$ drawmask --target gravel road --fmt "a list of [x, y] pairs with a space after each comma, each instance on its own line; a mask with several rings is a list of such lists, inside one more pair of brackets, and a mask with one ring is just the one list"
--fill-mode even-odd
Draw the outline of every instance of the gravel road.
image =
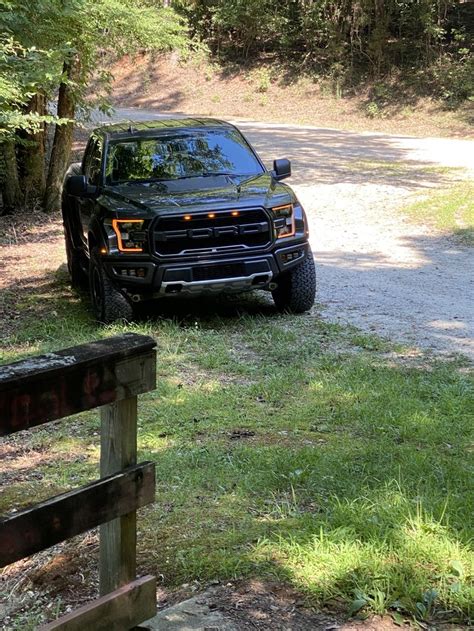
[[[438, 353], [461, 353], [474, 359], [474, 258], [472, 250], [435, 231], [408, 221], [400, 210], [410, 198], [442, 184], [454, 175], [439, 167], [461, 168], [463, 177], [474, 177], [474, 141], [407, 137], [245, 121], [233, 121], [240, 127], [268, 164], [276, 157], [289, 157], [292, 161], [294, 175], [288, 182], [293, 186], [305, 207], [311, 222], [311, 239], [318, 272], [318, 304], [314, 314], [330, 321], [350, 324], [395, 340]], [[167, 117], [155, 111], [131, 108], [117, 110], [116, 119], [140, 120]]]

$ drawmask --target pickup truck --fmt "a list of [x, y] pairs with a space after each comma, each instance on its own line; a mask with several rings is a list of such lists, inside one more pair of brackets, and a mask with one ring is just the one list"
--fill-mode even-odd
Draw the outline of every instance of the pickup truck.
[[273, 170], [267, 170], [256, 152], [235, 126], [217, 119], [184, 119], [102, 125], [91, 134], [81, 163], [71, 165], [65, 177], [62, 198], [62, 207], [68, 268], [73, 286], [88, 283], [94, 316], [103, 323], [132, 319], [134, 306], [148, 300], [238, 292], [259, 289], [271, 291], [277, 309], [298, 313], [309, 310], [314, 303], [316, 284], [314, 261], [308, 240], [308, 225], [304, 210], [292, 189], [280, 181], [292, 174], [288, 159], [274, 160]]

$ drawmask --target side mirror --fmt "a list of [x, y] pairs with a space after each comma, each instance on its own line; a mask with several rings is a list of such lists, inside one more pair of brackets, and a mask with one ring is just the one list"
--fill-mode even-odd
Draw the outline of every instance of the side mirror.
[[67, 179], [66, 184], [66, 190], [69, 195], [78, 196], [82, 196], [86, 194], [88, 187], [87, 180], [85, 176], [81, 175], [82, 176], [72, 176]]
[[274, 173], [275, 175], [275, 179], [280, 180], [291, 176], [291, 162], [287, 159], [276, 159], [273, 163]]
[[80, 197], [85, 196], [93, 196], [97, 191], [97, 187], [89, 185], [85, 176], [81, 175], [71, 176], [67, 179], [66, 184], [66, 190], [69, 195]]

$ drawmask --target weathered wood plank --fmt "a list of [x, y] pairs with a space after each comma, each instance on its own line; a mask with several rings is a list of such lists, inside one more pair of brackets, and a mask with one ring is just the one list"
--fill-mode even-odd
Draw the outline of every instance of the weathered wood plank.
[[123, 631], [131, 629], [142, 622], [156, 616], [156, 578], [149, 576], [144, 576], [64, 616], [53, 622], [39, 628], [39, 631]]
[[106, 522], [126, 514], [154, 501], [155, 487], [154, 463], [146, 462], [69, 492], [55, 497], [16, 514], [4, 517], [0, 521], [0, 568]]
[[155, 341], [147, 336], [127, 334], [103, 340], [0, 367], [0, 436], [8, 434], [139, 394], [155, 389], [156, 383], [156, 353], [153, 349]]
[[155, 340], [148, 336], [132, 333], [126, 333], [122, 335], [111, 337], [26, 359], [0, 367], [0, 392], [12, 382], [24, 379], [30, 380], [34, 378], [41, 380], [43, 373], [50, 373], [54, 371], [60, 374], [70, 366], [100, 363], [103, 359], [122, 359], [151, 350], [156, 346]]
[[[100, 594], [103, 595], [134, 579], [136, 575], [136, 513], [132, 512], [119, 518], [102, 525], [100, 529], [100, 550], [99, 573]], [[136, 463], [137, 453], [137, 398], [133, 397], [101, 408], [101, 447], [100, 468], [101, 476], [110, 475]]]

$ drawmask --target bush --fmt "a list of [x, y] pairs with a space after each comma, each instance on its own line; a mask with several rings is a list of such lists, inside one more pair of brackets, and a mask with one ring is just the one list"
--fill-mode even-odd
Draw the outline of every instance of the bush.
[[448, 54], [443, 55], [431, 68], [430, 72], [435, 88], [435, 95], [445, 101], [452, 106], [456, 106], [463, 101], [467, 99], [474, 100], [474, 55], [466, 49], [460, 49], [456, 56]]

